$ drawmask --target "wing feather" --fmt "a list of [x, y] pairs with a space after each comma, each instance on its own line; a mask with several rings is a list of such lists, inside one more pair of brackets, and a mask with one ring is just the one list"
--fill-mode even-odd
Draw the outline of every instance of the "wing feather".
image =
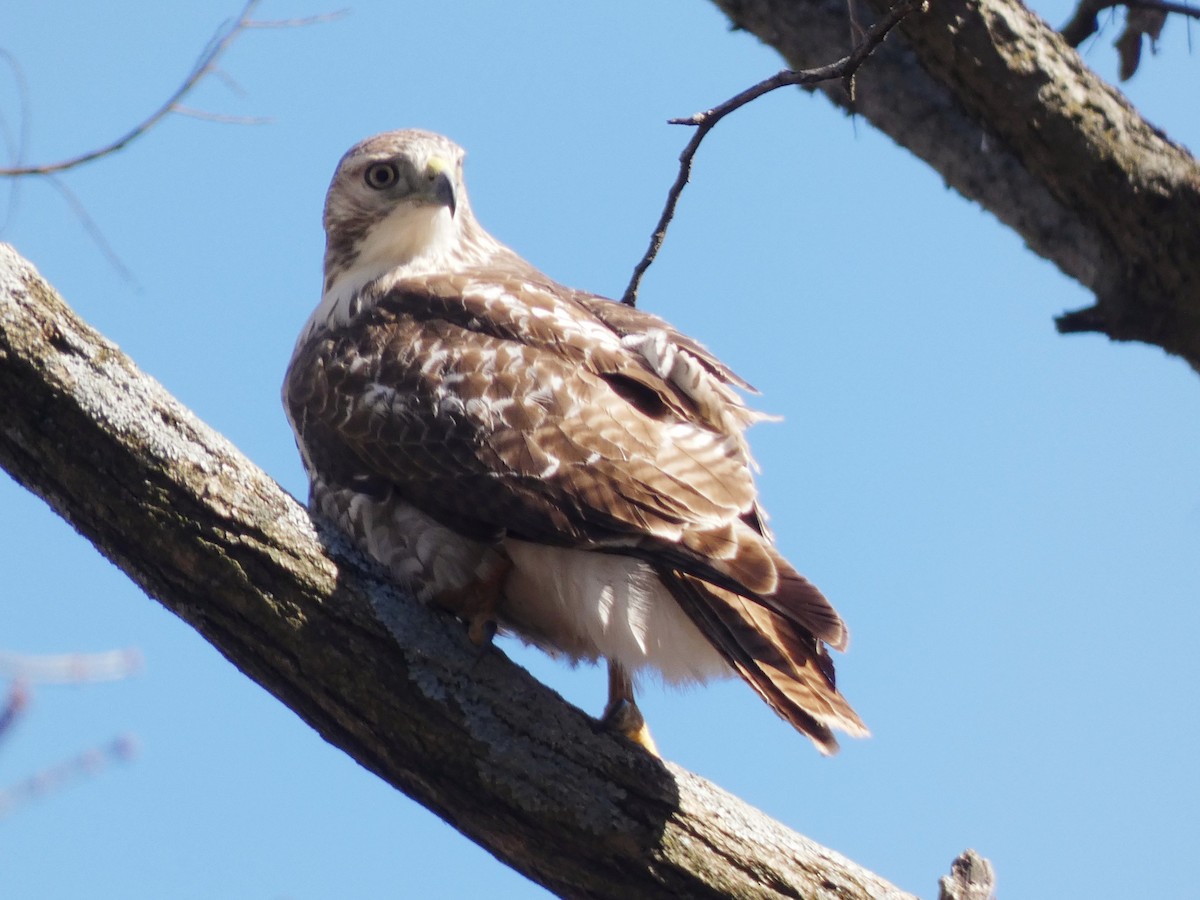
[[757, 509], [749, 451], [742, 432], [752, 417], [729, 386], [745, 384], [701, 347], [648, 314], [532, 279], [525, 269], [507, 277], [458, 274], [376, 284], [356, 319], [313, 337], [297, 351], [286, 385], [288, 407], [319, 470], [336, 475], [350, 461], [394, 485], [402, 496], [448, 527], [477, 538], [503, 533], [533, 542], [627, 553], [689, 573], [751, 599], [838, 649], [846, 645], [846, 627], [828, 602], [777, 554]]

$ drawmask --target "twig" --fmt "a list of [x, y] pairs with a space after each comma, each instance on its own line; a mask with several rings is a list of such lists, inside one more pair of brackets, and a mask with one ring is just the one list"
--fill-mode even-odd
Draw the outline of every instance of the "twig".
[[122, 735], [108, 743], [86, 751], [73, 758], [47, 768], [25, 780], [0, 791], [0, 818], [11, 813], [17, 807], [63, 786], [75, 779], [92, 776], [111, 763], [128, 761], [137, 754], [137, 740], [131, 735]]
[[134, 648], [95, 653], [74, 653], [47, 655], [27, 655], [0, 651], [0, 676], [15, 678], [20, 683], [59, 683], [76, 684], [86, 682], [109, 681], [123, 679], [139, 671], [142, 664], [141, 654]]
[[28, 706], [29, 692], [26, 683], [18, 678], [11, 686], [3, 707], [0, 711], [0, 738], [3, 738], [23, 711]]
[[[29, 136], [30, 117], [28, 84], [23, 71], [16, 58], [6, 50], [0, 47], [0, 59], [6, 64], [12, 75], [16, 92], [19, 116], [14, 135], [6, 118], [0, 113], [0, 133], [8, 158], [17, 161], [24, 159]], [[7, 208], [3, 220], [0, 224], [1, 233], [14, 218], [19, 205], [19, 181], [9, 193]]]
[[348, 7], [335, 11], [303, 17], [273, 20], [261, 20], [245, 21], [244, 28], [267, 29], [272, 29], [301, 27], [333, 21], [343, 17], [349, 13]]
[[1193, 18], [1200, 19], [1200, 9], [1184, 3], [1167, 2], [1167, 0], [1123, 0], [1112, 5], [1123, 5], [1127, 7], [1181, 15]]
[[176, 105], [173, 111], [177, 114], [206, 121], [210, 121], [224, 124], [247, 125], [254, 125], [271, 124], [276, 120], [272, 117], [266, 116], [248, 116], [221, 114], [181, 105]]
[[218, 29], [188, 76], [163, 104], [140, 123], [115, 140], [101, 147], [58, 162], [38, 165], [20, 165], [0, 169], [0, 176], [12, 177], [53, 174], [77, 167], [100, 157], [115, 153], [145, 134], [170, 113], [181, 111], [180, 101], [190, 93], [205, 76], [215, 71], [216, 63], [241, 33], [252, 28], [273, 28], [298, 26], [328, 21], [341, 16], [341, 12], [320, 15], [298, 19], [274, 21], [254, 21], [250, 15], [261, 0], [247, 0], [237, 18]]
[[1104, 11], [1120, 6], [1124, 6], [1130, 9], [1139, 9], [1200, 19], [1200, 7], [1194, 7], [1185, 3], [1168, 2], [1170, 0], [1081, 0], [1071, 18], [1060, 30], [1062, 37], [1073, 47], [1079, 47], [1086, 39], [1099, 30], [1098, 15]]
[[83, 228], [109, 263], [126, 282], [135, 288], [141, 288], [133, 274], [107, 240], [99, 227], [87, 211], [83, 203], [58, 175], [45, 175], [45, 180], [59, 192], [76, 216]]
[[636, 266], [621, 302], [631, 306], [635, 305], [640, 282], [661, 248], [668, 227], [673, 218], [678, 200], [690, 177], [693, 159], [703, 139], [723, 117], [767, 93], [788, 85], [806, 86], [852, 76], [897, 23], [913, 11], [924, 6], [925, 0], [902, 0], [869, 29], [861, 41], [848, 56], [831, 64], [811, 69], [799, 70], [785, 70], [745, 90], [714, 108], [683, 118], [670, 119], [668, 123], [694, 126], [696, 131], [681, 154], [679, 174], [668, 192], [667, 200], [646, 252]]

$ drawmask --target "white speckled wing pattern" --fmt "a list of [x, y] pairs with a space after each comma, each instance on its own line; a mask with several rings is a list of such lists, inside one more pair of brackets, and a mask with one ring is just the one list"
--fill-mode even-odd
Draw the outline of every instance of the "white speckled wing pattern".
[[[761, 417], [745, 406], [735, 388], [748, 387], [701, 346], [650, 314], [556, 284], [489, 238], [474, 245], [495, 247], [488, 259], [413, 274], [402, 265], [368, 282], [328, 322], [312, 322], [298, 345], [284, 385], [285, 402], [313, 484], [313, 502], [422, 597], [461, 586], [506, 558], [514, 564], [506, 583], [501, 619], [525, 638], [578, 659], [608, 657], [632, 671], [653, 667], [673, 682], [737, 672], [781, 715], [828, 753], [837, 748], [831, 728], [859, 736], [867, 730], [836, 689], [826, 645], [844, 649], [848, 632], [830, 604], [777, 553], [758, 509], [745, 428]], [[470, 218], [460, 228], [479, 229]]]

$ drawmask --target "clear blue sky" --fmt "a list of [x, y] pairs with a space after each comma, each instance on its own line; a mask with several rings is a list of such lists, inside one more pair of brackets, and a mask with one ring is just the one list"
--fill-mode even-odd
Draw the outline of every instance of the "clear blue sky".
[[[663, 752], [821, 842], [925, 897], [957, 853], [970, 845], [994, 860], [1004, 897], [1182, 897], [1196, 890], [1189, 861], [1200, 838], [1196, 632], [1200, 631], [1200, 378], [1156, 349], [1054, 334], [1051, 317], [1090, 298], [887, 139], [809, 96], [789, 90], [767, 97], [722, 123], [709, 138], [641, 303], [706, 343], [763, 392], [759, 405], [785, 419], [753, 430], [764, 499], [784, 552], [835, 600], [854, 632], [839, 682], [876, 734], [824, 760], [738, 683], [680, 694], [651, 686], [644, 704]], [[320, 292], [321, 200], [339, 154], [378, 130], [417, 126], [445, 132], [468, 148], [471, 199], [485, 225], [558, 280], [609, 295], [621, 291], [657, 217], [687, 132], [664, 121], [719, 102], [782, 64], [705, 2], [583, 4], [451, 2], [361, 2], [341, 22], [244, 35], [222, 64], [240, 93], [213, 79], [188, 102], [213, 113], [273, 116], [273, 124], [237, 127], [175, 116], [125, 152], [64, 176], [134, 280], [115, 272], [59, 195], [45, 183], [23, 182], [2, 236], [41, 268], [77, 311], [299, 497], [306, 487], [277, 393], [294, 338]], [[36, 653], [140, 647], [146, 665], [136, 679], [77, 688], [36, 686], [29, 712], [0, 747], [0, 788], [124, 731], [138, 735], [140, 755], [0, 817], [0, 896], [48, 898], [540, 897], [546, 895], [325, 742], [133, 585], [37, 500], [0, 475], [0, 649]], [[59, 3], [8, 2], [0, 11], [0, 44], [20, 62], [29, 86], [30, 160], [59, 159], [107, 141], [155, 107], [181, 79], [217, 24], [237, 3]], [[1155, 123], [1184, 144], [1200, 145], [1200, 107], [1181, 89], [1198, 75], [1183, 23], [1175, 20], [1127, 93]], [[568, 669], [504, 643], [532, 672], [593, 714], [603, 705], [603, 672]], [[311, 0], [269, 0], [259, 15], [278, 19], [330, 10]], [[20, 117], [11, 77], [0, 73], [0, 110], [11, 129]], [[1111, 30], [1087, 51], [1090, 63], [1112, 75]], [[1062, 3], [1042, 13], [1061, 23]]]

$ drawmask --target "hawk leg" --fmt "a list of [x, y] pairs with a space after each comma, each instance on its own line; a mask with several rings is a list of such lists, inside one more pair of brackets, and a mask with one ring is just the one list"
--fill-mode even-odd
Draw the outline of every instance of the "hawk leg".
[[656, 757], [661, 757], [643, 716], [635, 701], [633, 685], [630, 675], [620, 664], [608, 660], [609, 692], [608, 702], [600, 720], [603, 726], [621, 734], [642, 747]]
[[497, 613], [503, 594], [505, 580], [514, 565], [506, 558], [501, 558], [486, 571], [460, 587], [441, 591], [432, 598], [433, 603], [463, 620], [468, 625], [468, 637], [476, 646], [485, 647], [490, 645], [497, 631]]

